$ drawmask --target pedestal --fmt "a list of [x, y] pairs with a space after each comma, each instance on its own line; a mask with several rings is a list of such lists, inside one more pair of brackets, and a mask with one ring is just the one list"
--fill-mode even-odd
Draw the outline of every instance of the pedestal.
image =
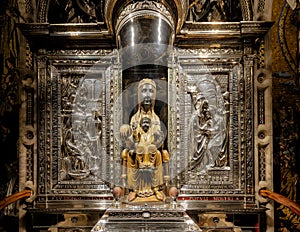
[[90, 232], [115, 232], [119, 231], [126, 232], [138, 232], [142, 231], [153, 232], [161, 231], [184, 232], [198, 232], [202, 231], [198, 226], [188, 215], [182, 207], [169, 204], [160, 204], [142, 203], [140, 204], [124, 204], [113, 206], [107, 209], [105, 213], [102, 217], [93, 228]]

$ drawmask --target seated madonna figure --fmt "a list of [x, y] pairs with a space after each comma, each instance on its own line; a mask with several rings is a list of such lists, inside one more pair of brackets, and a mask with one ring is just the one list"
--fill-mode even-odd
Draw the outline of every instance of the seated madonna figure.
[[154, 111], [154, 107], [156, 95], [156, 85], [154, 81], [150, 79], [143, 79], [139, 82], [138, 89], [138, 110], [132, 117], [129, 125], [126, 124], [121, 126], [120, 130], [120, 134], [126, 145], [126, 147], [122, 152], [123, 169], [122, 172], [122, 183], [124, 188], [128, 188], [130, 192], [127, 199], [129, 202], [134, 201], [164, 201], [166, 197], [164, 193], [162, 192], [163, 180], [168, 181], [169, 179], [167, 168], [163, 168], [169, 160], [169, 155], [167, 151], [162, 149], [162, 147], [164, 136], [160, 126], [160, 120]]

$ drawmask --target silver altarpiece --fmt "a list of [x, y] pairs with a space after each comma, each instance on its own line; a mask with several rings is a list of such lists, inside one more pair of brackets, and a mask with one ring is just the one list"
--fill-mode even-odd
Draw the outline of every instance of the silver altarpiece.
[[[260, 231], [272, 231], [272, 225], [267, 226], [272, 218], [272, 205], [268, 204], [268, 212], [264, 206], [268, 203], [258, 195], [259, 189], [265, 187], [272, 188], [271, 161], [272, 145], [271, 138], [272, 130], [269, 120], [271, 103], [268, 64], [265, 63], [265, 35], [273, 23], [262, 21], [254, 21], [249, 10], [250, 1], [241, 1], [244, 22], [198, 22], [188, 21], [192, 14], [185, 11], [186, 4], [173, 0], [170, 8], [187, 20], [176, 23], [174, 45], [163, 45], [168, 57], [162, 64], [152, 60], [150, 64], [163, 66], [164, 73], [153, 73], [157, 86], [157, 99], [162, 105], [159, 109], [165, 132], [165, 145], [170, 154], [169, 169], [170, 178], [169, 187], [174, 186], [179, 190], [177, 201], [188, 213], [201, 222], [205, 216], [211, 219], [225, 214], [234, 215], [258, 215], [254, 222], [235, 224], [234, 218], [226, 228], [244, 228], [254, 232], [256, 223], [260, 223]], [[40, 6], [42, 10], [37, 23], [24, 23], [19, 26], [29, 41], [47, 40], [39, 45], [33, 45], [35, 57], [34, 74], [28, 71], [27, 79], [23, 82], [22, 97], [22, 120], [20, 150], [20, 188], [31, 188], [35, 194], [28, 200], [27, 211], [32, 215], [35, 232], [47, 227], [65, 231], [73, 227], [88, 232], [114, 201], [112, 190], [115, 186], [121, 185], [122, 165], [121, 155], [122, 145], [119, 136], [119, 130], [122, 124], [128, 120], [130, 112], [136, 105], [137, 94], [135, 90], [138, 80], [134, 81], [124, 78], [124, 54], [127, 48], [117, 48], [109, 44], [114, 39], [111, 35], [114, 21], [107, 19], [107, 27], [100, 23], [74, 24], [51, 24], [45, 22], [46, 1], [41, 1]], [[204, 127], [208, 124], [197, 122], [197, 101], [208, 104], [210, 127], [205, 135], [198, 133], [196, 127]], [[54, 215], [64, 215], [65, 219], [55, 221], [47, 226], [38, 223], [40, 216], [48, 213]], [[61, 221], [68, 221], [67, 214], [72, 218], [88, 215], [85, 226], [75, 224], [64, 227]], [[106, 16], [113, 18], [114, 11], [109, 7], [118, 7], [115, 1], [105, 1]], [[153, 50], [152, 45], [146, 43], [138, 51], [142, 54]], [[144, 65], [144, 58], [138, 59], [134, 65]], [[21, 211], [21, 218], [25, 215], [25, 211]], [[64, 46], [60, 41], [68, 41]], [[216, 227], [217, 222], [210, 224]], [[204, 232], [206, 227], [202, 224]]]

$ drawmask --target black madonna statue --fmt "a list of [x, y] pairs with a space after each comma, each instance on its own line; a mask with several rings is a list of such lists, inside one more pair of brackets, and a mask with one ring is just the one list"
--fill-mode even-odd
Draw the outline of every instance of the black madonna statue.
[[163, 131], [161, 130], [160, 119], [154, 111], [154, 108], [156, 96], [156, 85], [154, 81], [150, 79], [143, 79], [139, 82], [138, 89], [138, 111], [130, 118], [130, 124], [122, 125], [120, 129], [120, 135], [126, 146], [122, 153], [122, 161], [123, 165], [122, 176], [122, 180], [123, 188], [129, 189], [129, 193], [127, 197], [128, 202], [161, 201], [165, 201], [166, 197], [163, 191], [163, 187], [164, 181], [167, 185], [170, 178], [168, 175], [168, 168], [167, 164], [169, 160], [169, 153], [163, 149], [164, 137]]

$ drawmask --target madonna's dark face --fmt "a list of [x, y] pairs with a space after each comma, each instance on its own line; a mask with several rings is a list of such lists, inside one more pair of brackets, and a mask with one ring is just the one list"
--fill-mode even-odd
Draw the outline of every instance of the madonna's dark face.
[[141, 100], [141, 104], [144, 110], [147, 111], [152, 108], [152, 103], [154, 99], [155, 92], [154, 87], [150, 84], [144, 84], [141, 89], [140, 92]]

